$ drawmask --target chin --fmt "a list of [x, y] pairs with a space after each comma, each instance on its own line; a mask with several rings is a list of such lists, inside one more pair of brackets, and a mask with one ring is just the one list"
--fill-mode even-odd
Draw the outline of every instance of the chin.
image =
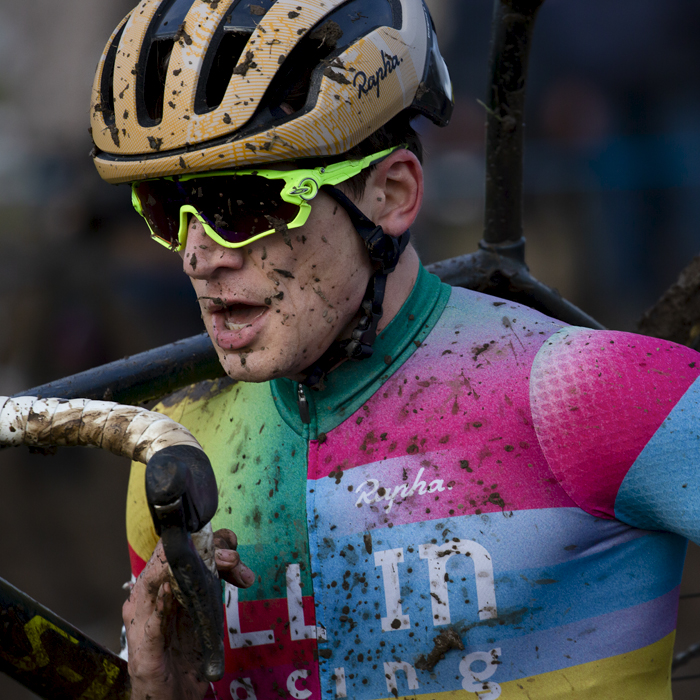
[[220, 362], [226, 373], [231, 379], [238, 381], [259, 383], [282, 377], [293, 377], [299, 373], [289, 364], [273, 360], [273, 353], [259, 350], [253, 351], [243, 349], [235, 352], [227, 352], [223, 355], [219, 355]]

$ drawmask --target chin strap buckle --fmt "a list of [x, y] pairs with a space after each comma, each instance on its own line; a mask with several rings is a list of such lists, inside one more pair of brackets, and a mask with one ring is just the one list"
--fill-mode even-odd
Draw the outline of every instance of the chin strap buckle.
[[376, 226], [367, 238], [363, 237], [371, 261], [375, 270], [382, 273], [387, 274], [394, 271], [398, 263], [401, 254], [405, 248], [408, 242], [408, 231], [397, 238], [385, 234], [381, 226]]

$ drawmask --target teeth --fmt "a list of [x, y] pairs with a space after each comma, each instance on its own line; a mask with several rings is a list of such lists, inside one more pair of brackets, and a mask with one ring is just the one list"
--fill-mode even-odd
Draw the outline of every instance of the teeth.
[[264, 308], [254, 318], [246, 322], [242, 323], [237, 323], [230, 319], [225, 320], [225, 325], [228, 330], [237, 332], [251, 326], [254, 322], [258, 318], [264, 314], [268, 309]]
[[238, 324], [231, 321], [226, 321], [225, 324], [226, 328], [231, 331], [240, 331], [245, 328], [252, 324]]

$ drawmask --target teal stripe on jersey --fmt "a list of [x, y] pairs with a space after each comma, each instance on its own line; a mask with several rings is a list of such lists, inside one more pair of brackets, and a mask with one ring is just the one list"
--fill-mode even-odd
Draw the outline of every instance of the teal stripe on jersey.
[[637, 458], [629, 470], [622, 483], [615, 502], [615, 514], [618, 519], [640, 528], [666, 530], [680, 534], [700, 544], [700, 420], [700, 377], [691, 386], [679, 401]]

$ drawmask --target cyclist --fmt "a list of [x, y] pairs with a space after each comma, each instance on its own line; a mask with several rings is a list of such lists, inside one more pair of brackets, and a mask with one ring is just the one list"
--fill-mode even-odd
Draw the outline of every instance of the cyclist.
[[[157, 241], [179, 252], [200, 302], [204, 323], [230, 380], [197, 385], [166, 399], [159, 408], [192, 429], [212, 460], [219, 482], [219, 565], [225, 584], [227, 675], [208, 690], [220, 698], [382, 698], [467, 691], [481, 697], [670, 698], [669, 670], [686, 537], [698, 538], [699, 513], [693, 448], [697, 439], [698, 355], [688, 348], [631, 334], [572, 328], [519, 305], [442, 284], [423, 269], [407, 237], [422, 199], [421, 148], [410, 119], [421, 113], [444, 127], [452, 109], [451, 87], [423, 0], [143, 0], [109, 40], [95, 79], [92, 120], [97, 170], [108, 182], [132, 182], [133, 203]], [[134, 698], [204, 697], [208, 685], [197, 678], [191, 640], [172, 594], [145, 502], [142, 467], [133, 466], [126, 521], [136, 583], [124, 611]]]

